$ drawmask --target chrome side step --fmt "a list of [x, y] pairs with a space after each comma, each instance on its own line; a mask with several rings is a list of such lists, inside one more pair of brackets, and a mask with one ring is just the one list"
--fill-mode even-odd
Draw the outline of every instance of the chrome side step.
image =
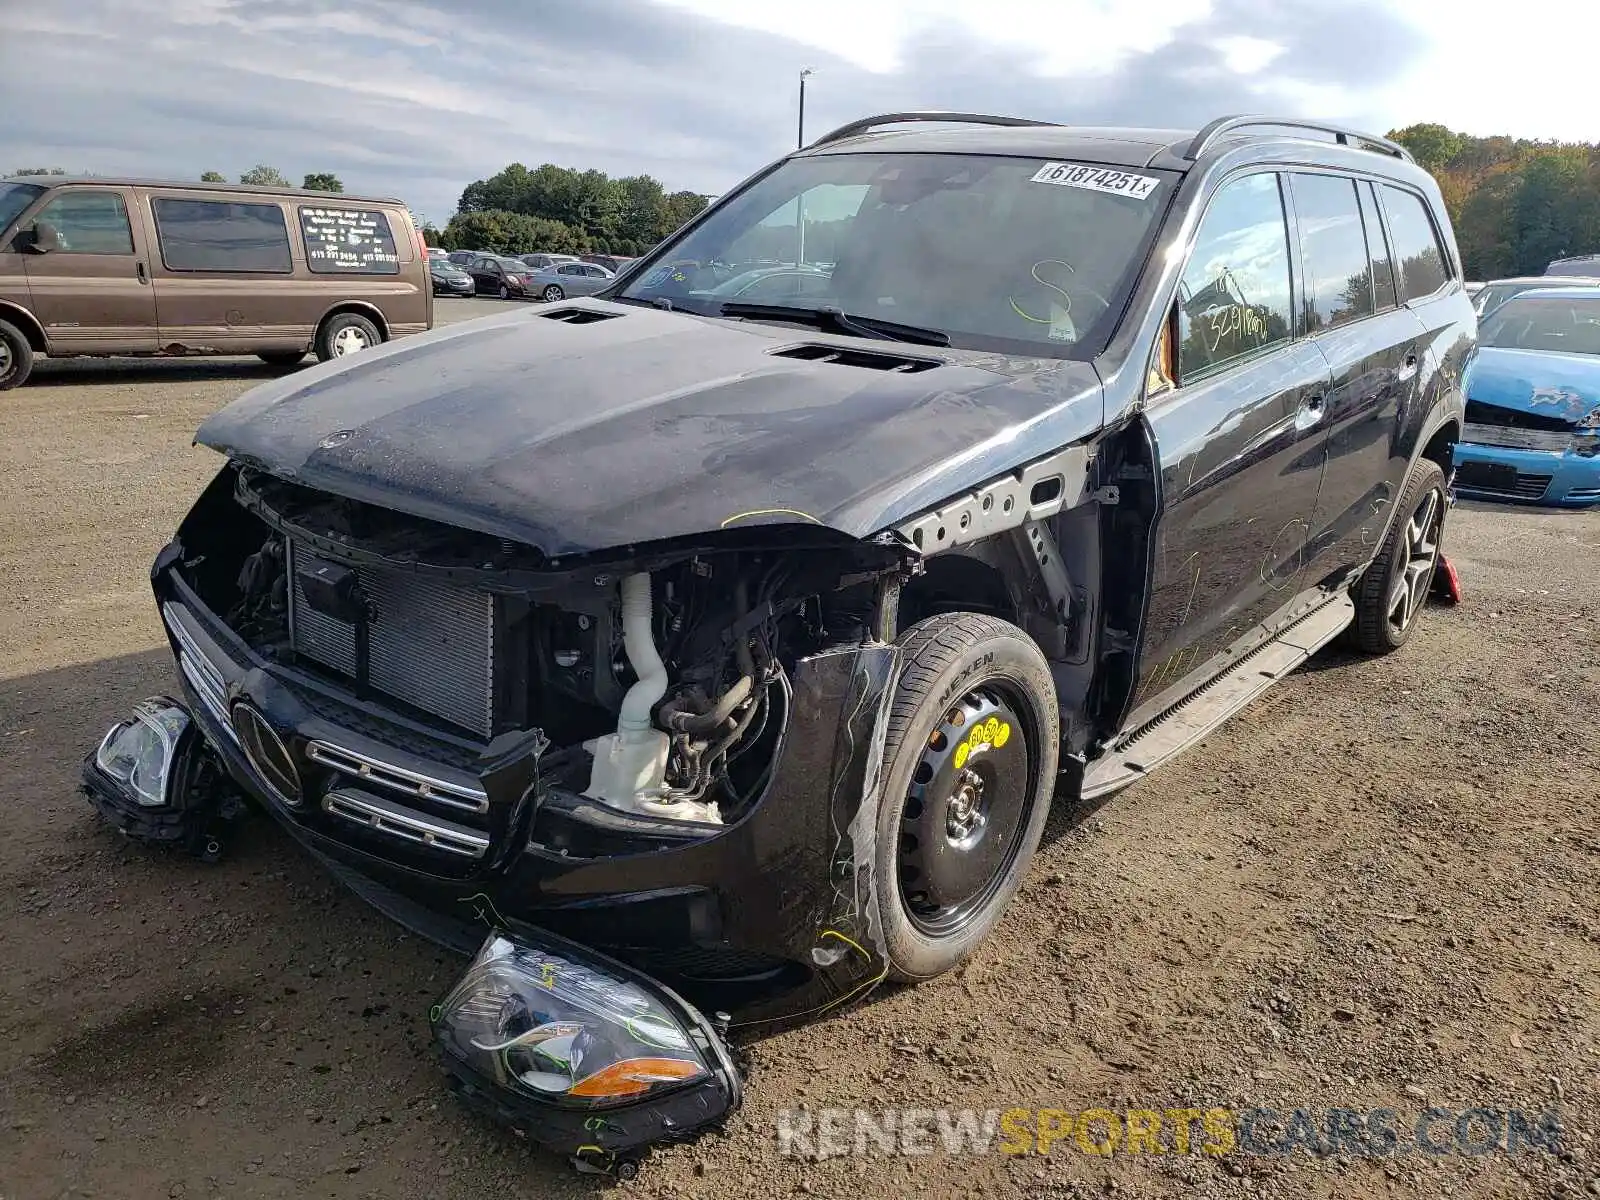
[[1341, 594], [1310, 613], [1229, 669], [1089, 764], [1083, 778], [1080, 795], [1084, 800], [1101, 797], [1128, 786], [1211, 733], [1337, 636], [1354, 620], [1354, 605], [1348, 594]]

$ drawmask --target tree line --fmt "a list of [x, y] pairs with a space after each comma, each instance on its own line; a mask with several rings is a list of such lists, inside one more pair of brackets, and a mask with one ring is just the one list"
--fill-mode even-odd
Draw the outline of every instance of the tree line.
[[1600, 252], [1600, 145], [1517, 139], [1506, 136], [1476, 137], [1450, 130], [1442, 124], [1423, 123], [1392, 132], [1389, 136], [1404, 145], [1437, 180], [1453, 223], [1467, 278], [1484, 280], [1519, 275], [1538, 275], [1553, 259]]
[[514, 162], [491, 177], [468, 184], [462, 193], [457, 212], [440, 234], [440, 244], [451, 249], [478, 249], [496, 253], [519, 254], [532, 252], [641, 254], [704, 209], [707, 198], [690, 191], [667, 192], [663, 184], [649, 175], [612, 178], [599, 170], [580, 170], [547, 164], [532, 169]]

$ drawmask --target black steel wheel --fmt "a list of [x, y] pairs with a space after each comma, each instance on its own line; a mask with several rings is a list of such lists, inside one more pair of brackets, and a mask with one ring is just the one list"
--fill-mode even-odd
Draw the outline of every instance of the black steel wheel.
[[876, 900], [891, 977], [907, 981], [931, 978], [959, 964], [991, 930], [1021, 883], [1047, 818], [1058, 758], [1058, 715], [1053, 681], [1042, 653], [1021, 629], [985, 614], [953, 613], [936, 616], [910, 628], [901, 638], [902, 664], [887, 730], [884, 784], [878, 826]]

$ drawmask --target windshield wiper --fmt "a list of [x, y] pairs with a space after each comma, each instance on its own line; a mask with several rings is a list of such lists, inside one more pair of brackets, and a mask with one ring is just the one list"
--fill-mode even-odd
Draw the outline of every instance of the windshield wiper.
[[950, 346], [950, 335], [940, 330], [845, 313], [836, 306], [803, 307], [731, 301], [721, 305], [720, 316], [734, 318], [787, 320], [809, 324], [821, 329], [852, 336], [936, 346]]

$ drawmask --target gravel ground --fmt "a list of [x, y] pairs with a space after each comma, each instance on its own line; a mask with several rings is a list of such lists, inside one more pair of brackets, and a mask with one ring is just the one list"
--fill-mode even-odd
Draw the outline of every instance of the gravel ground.
[[[904, 1195], [1211, 1197], [1576, 1197], [1600, 1193], [1600, 833], [1595, 715], [1600, 709], [1600, 516], [1459, 505], [1447, 541], [1467, 586], [1463, 607], [1431, 610], [1411, 646], [1382, 661], [1326, 653], [1183, 759], [1094, 812], [1058, 810], [1029, 882], [995, 937], [961, 972], [915, 989], [883, 990], [858, 1008], [755, 1045], [747, 1106], [725, 1133], [654, 1154], [628, 1191], [647, 1196]], [[200, 419], [273, 371], [250, 361], [45, 363], [29, 386], [0, 397], [0, 787], [11, 822], [0, 860], [0, 1200], [66, 1197], [533, 1197], [587, 1195], [619, 1185], [576, 1176], [453, 1105], [428, 1057], [425, 1012], [460, 964], [393, 926], [326, 879], [263, 820], [217, 868], [141, 851], [101, 827], [74, 789], [80, 757], [131, 700], [175, 686], [145, 578], [149, 561], [217, 463], [189, 441]], [[1206, 1109], [1394, 1109], [1405, 1126], [1430, 1106], [1559, 1112], [1563, 1152], [1420, 1155], [1085, 1154], [1069, 1137], [1049, 1155], [780, 1155], [779, 1111], [818, 1107]], [[443, 301], [443, 321], [500, 306]]]

